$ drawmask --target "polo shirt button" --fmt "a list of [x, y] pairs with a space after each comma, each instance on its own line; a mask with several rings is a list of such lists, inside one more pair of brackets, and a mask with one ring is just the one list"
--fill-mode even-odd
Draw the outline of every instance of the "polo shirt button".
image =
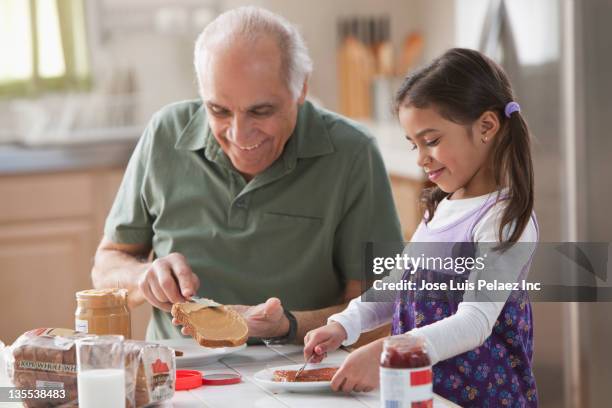
[[241, 208], [246, 208], [246, 203], [244, 199], [241, 198], [236, 201], [236, 207]]

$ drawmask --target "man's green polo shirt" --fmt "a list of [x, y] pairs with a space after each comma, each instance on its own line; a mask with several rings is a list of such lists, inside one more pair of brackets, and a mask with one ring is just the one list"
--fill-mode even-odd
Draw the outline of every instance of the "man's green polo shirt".
[[[182, 253], [200, 279], [201, 284], [198, 295], [212, 298], [224, 304], [257, 304], [272, 296], [279, 297], [284, 305], [292, 310], [312, 310], [340, 303], [346, 280], [362, 279], [363, 243], [367, 241], [401, 241], [402, 237], [386, 171], [374, 139], [356, 123], [307, 102], [300, 107], [296, 127], [281, 155], [271, 166], [247, 183], [235, 169], [211, 133], [201, 101], [186, 101], [167, 106], [153, 117], [135, 149], [105, 226], [105, 236], [115, 243], [151, 243], [156, 257], [162, 257], [174, 252]], [[171, 324], [169, 315], [155, 308], [147, 334], [148, 339], [179, 337], [181, 333]]]

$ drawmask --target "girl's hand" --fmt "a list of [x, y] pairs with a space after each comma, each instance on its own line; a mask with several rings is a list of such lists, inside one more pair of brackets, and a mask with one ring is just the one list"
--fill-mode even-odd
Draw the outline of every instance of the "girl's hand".
[[308, 332], [304, 338], [304, 358], [306, 362], [312, 355], [311, 363], [319, 363], [324, 359], [328, 351], [335, 351], [347, 337], [347, 334], [342, 325], [336, 322], [332, 322], [326, 325]]
[[375, 341], [352, 352], [349, 355], [332, 379], [331, 388], [335, 391], [344, 391], [346, 394], [352, 391], [359, 392], [369, 392], [379, 386], [379, 368], [380, 358], [383, 348], [383, 338]]

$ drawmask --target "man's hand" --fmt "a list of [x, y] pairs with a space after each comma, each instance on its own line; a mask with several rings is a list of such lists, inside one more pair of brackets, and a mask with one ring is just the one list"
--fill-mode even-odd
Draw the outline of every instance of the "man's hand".
[[311, 331], [307, 333], [304, 339], [304, 350], [303, 352], [305, 361], [308, 361], [314, 353], [315, 355], [310, 361], [317, 364], [323, 360], [327, 353], [337, 349], [347, 337], [347, 333], [342, 325], [336, 322], [332, 322], [327, 325]]
[[185, 302], [192, 296], [196, 294], [200, 284], [199, 279], [188, 264], [186, 258], [181, 254], [175, 252], [164, 257], [155, 260], [144, 272], [139, 279], [138, 286], [145, 299], [154, 306], [164, 311], [168, 312], [172, 309], [172, 304], [177, 303]]
[[281, 302], [278, 298], [272, 297], [265, 302], [254, 306], [237, 305], [229, 306], [242, 315], [246, 321], [249, 329], [249, 337], [255, 337], [266, 338], [283, 336], [287, 334], [289, 330], [289, 322], [287, 318], [284, 314]]
[[[269, 299], [265, 302], [254, 306], [238, 305], [227, 306], [241, 314], [247, 323], [249, 331], [249, 337], [260, 337], [264, 338], [284, 336], [289, 332], [289, 322], [283, 312], [283, 308], [279, 299], [274, 297]], [[180, 331], [185, 335], [191, 335], [190, 331], [184, 327]], [[172, 324], [177, 325], [181, 324], [176, 319], [172, 319]]]
[[379, 364], [383, 346], [383, 339], [379, 339], [350, 353], [340, 368], [333, 377], [331, 383], [331, 388], [335, 391], [343, 391], [347, 393], [352, 391], [359, 392], [368, 392], [379, 386]]

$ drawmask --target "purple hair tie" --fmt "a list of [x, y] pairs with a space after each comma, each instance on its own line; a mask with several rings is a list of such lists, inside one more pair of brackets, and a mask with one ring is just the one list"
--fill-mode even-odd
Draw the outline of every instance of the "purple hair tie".
[[520, 112], [520, 106], [517, 102], [513, 101], [510, 102], [505, 105], [505, 116], [508, 118], [510, 118], [513, 112]]

